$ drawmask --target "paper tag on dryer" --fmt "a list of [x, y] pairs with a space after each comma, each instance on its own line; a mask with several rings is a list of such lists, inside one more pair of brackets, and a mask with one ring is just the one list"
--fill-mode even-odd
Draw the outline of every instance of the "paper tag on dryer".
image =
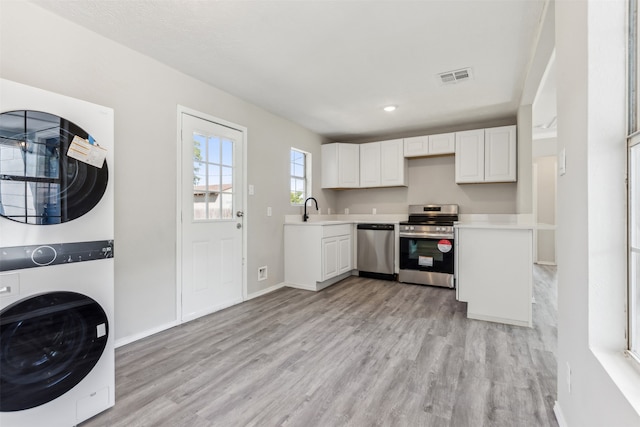
[[92, 144], [88, 141], [76, 135], [73, 139], [68, 149], [67, 156], [83, 162], [98, 168], [102, 168], [103, 165], [106, 158], [107, 150], [96, 144]]

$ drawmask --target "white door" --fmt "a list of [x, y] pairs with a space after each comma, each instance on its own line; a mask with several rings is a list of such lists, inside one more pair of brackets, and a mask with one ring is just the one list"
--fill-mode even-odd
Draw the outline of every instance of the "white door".
[[181, 321], [187, 321], [243, 301], [243, 173], [242, 169], [244, 135], [242, 131], [182, 112], [181, 117], [181, 257], [180, 265], [181, 277]]

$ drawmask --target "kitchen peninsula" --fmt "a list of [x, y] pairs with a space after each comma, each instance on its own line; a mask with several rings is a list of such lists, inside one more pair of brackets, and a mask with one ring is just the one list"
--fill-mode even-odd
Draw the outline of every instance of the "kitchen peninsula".
[[467, 302], [467, 317], [476, 319], [522, 326], [532, 327], [533, 249], [533, 232], [536, 227], [530, 223], [482, 221], [460, 222], [455, 225], [456, 273], [457, 300]]

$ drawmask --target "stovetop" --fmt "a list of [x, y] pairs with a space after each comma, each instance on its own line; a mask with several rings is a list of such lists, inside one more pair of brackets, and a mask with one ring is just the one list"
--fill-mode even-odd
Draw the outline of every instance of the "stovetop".
[[408, 211], [409, 214], [408, 221], [400, 222], [400, 225], [441, 226], [447, 226], [452, 227], [454, 222], [458, 220], [458, 205], [449, 204], [445, 205], [439, 205], [432, 204], [428, 205], [410, 205]]

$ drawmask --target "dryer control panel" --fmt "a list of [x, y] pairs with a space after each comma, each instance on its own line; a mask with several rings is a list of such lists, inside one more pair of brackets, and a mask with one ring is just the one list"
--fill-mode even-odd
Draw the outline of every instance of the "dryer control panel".
[[99, 241], [79, 242], [56, 244], [50, 244], [23, 246], [7, 247], [0, 248], [0, 272], [14, 270], [48, 266], [53, 265], [113, 258], [114, 254], [114, 240], [101, 240]]

